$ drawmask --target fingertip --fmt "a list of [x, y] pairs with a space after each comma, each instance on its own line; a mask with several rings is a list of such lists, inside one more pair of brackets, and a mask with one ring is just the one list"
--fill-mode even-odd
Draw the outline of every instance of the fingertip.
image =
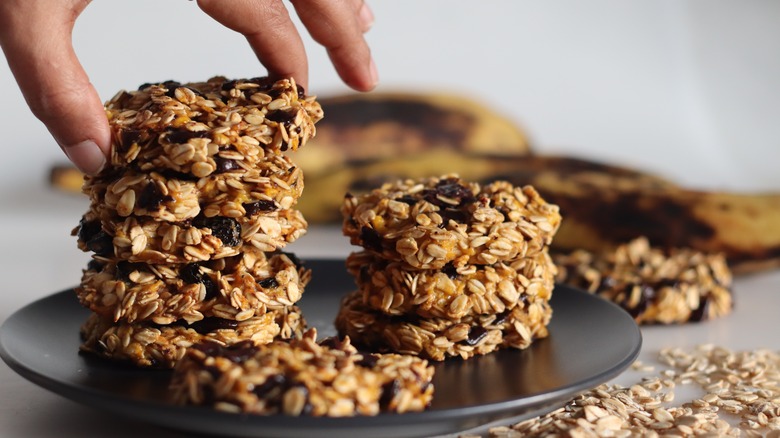
[[369, 65], [369, 72], [371, 80], [371, 89], [375, 88], [379, 81], [379, 76], [377, 67], [375, 62], [373, 58], [371, 58]]
[[369, 91], [376, 87], [379, 76], [375, 64], [372, 60], [370, 50], [363, 34], [373, 22], [373, 14], [364, 1], [358, 8], [354, 1], [346, 2], [335, 2], [327, 0], [301, 0], [293, 3], [301, 20], [308, 30], [313, 39], [325, 47], [333, 64], [342, 80], [348, 86], [358, 91]]
[[308, 67], [306, 53], [303, 41], [289, 15], [287, 8], [281, 0], [234, 0], [228, 8], [223, 1], [198, 0], [198, 4], [204, 12], [221, 24], [245, 36], [250, 46], [267, 71], [268, 76], [274, 79], [287, 79], [292, 78], [305, 89], [308, 87]]
[[266, 33], [256, 33], [245, 35], [246, 38], [262, 65], [266, 67], [268, 76], [276, 80], [293, 78], [297, 84], [308, 90], [309, 81], [308, 72], [308, 61], [303, 43], [297, 31], [291, 32], [280, 31], [276, 34]]
[[[104, 107], [91, 83], [77, 87], [64, 87], [55, 91], [46, 90], [32, 98], [36, 103], [31, 107], [38, 118], [45, 124], [57, 143], [69, 159], [85, 174], [93, 175], [99, 173], [106, 164], [111, 148], [111, 132]], [[75, 112], [73, 108], [80, 109]]]
[[17, 2], [16, 7], [25, 3], [25, 10], [18, 9], [10, 23], [4, 23], [3, 48], [10, 68], [33, 114], [42, 121], [66, 155], [79, 169], [88, 174], [98, 173], [106, 164], [110, 146], [110, 131], [102, 103], [79, 61], [71, 43], [71, 35], [75, 19], [89, 2]]
[[60, 145], [68, 158], [84, 173], [90, 175], [95, 175], [101, 171], [105, 166], [107, 161], [106, 156], [102, 149], [92, 140], [86, 140], [75, 144], [67, 145]]
[[357, 91], [366, 92], [373, 90], [378, 85], [379, 79], [378, 69], [374, 60], [370, 57], [368, 65], [361, 69], [350, 68], [348, 65], [341, 64], [335, 56], [330, 56], [336, 66], [340, 76], [347, 85]]
[[358, 16], [361, 23], [362, 29], [364, 33], [371, 29], [374, 23], [375, 19], [374, 15], [371, 9], [365, 1], [363, 3], [358, 13]]

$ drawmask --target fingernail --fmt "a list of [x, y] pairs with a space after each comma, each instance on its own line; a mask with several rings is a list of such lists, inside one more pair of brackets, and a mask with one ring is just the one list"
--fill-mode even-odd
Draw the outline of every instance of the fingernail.
[[70, 160], [83, 172], [90, 175], [96, 175], [106, 165], [106, 158], [103, 152], [96, 143], [90, 140], [86, 140], [73, 145], [63, 147], [63, 149]]
[[363, 26], [363, 30], [364, 32], [370, 29], [374, 23], [375, 19], [373, 13], [368, 5], [364, 2], [359, 11], [359, 18]]
[[370, 62], [370, 66], [369, 66], [371, 78], [372, 80], [372, 85], [376, 85], [379, 81], [379, 79], [377, 67], [373, 59], [373, 57]]

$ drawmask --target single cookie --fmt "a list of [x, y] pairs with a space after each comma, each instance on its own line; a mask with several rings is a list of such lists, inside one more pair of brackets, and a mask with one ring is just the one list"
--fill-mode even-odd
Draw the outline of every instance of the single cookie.
[[250, 245], [262, 251], [271, 252], [282, 248], [306, 232], [307, 224], [299, 210], [291, 209], [268, 212], [257, 211], [254, 215], [236, 218], [220, 216], [208, 217], [201, 215], [190, 221], [171, 223], [158, 221], [148, 217], [117, 217], [111, 220], [101, 219], [92, 211], [86, 213], [72, 234], [78, 236], [78, 247], [84, 251], [90, 251], [101, 257], [148, 263], [183, 263], [198, 262], [234, 256]]
[[456, 176], [446, 176], [439, 178], [433, 177], [420, 180], [405, 180], [385, 184], [367, 194], [358, 196], [347, 195], [342, 205], [343, 231], [353, 244], [358, 245], [388, 260], [404, 262], [414, 269], [441, 269], [450, 263], [456, 267], [472, 264], [490, 265], [536, 254], [548, 245], [559, 226], [561, 218], [557, 206], [546, 203], [531, 186], [521, 188], [499, 181], [481, 187], [477, 184], [463, 182]]
[[229, 81], [222, 77], [215, 77], [206, 82], [182, 84], [172, 81], [156, 84], [144, 84], [136, 91], [122, 91], [105, 104], [106, 111], [113, 138], [113, 145], [109, 167], [134, 167], [144, 172], [166, 169], [199, 177], [235, 168], [242, 161], [245, 168], [250, 168], [265, 160], [265, 154], [298, 149], [316, 134], [314, 124], [323, 117], [322, 109], [313, 97], [306, 97], [302, 89], [292, 80], [284, 79], [274, 82], [266, 78]]
[[556, 269], [546, 250], [534, 256], [519, 259], [515, 261], [490, 265], [467, 265], [457, 268], [450, 264], [439, 270], [414, 270], [400, 262], [388, 262], [367, 251], [349, 254], [346, 263], [347, 269], [355, 278], [364, 303], [370, 308], [391, 315], [415, 314], [425, 318], [441, 318], [455, 320], [470, 315], [498, 314], [511, 309], [528, 299], [528, 295], [549, 301], [553, 288]]
[[316, 331], [310, 330], [303, 338], [261, 346], [248, 342], [224, 346], [214, 342], [205, 341], [191, 347], [175, 368], [171, 386], [174, 401], [183, 404], [206, 405], [223, 411], [267, 415], [275, 414], [340, 417], [358, 415], [375, 415], [381, 412], [400, 412], [423, 411], [430, 403], [434, 389], [431, 382], [434, 370], [426, 361], [416, 357], [397, 355], [359, 354], [346, 338], [342, 341], [334, 340], [321, 344], [315, 343]]
[[511, 309], [501, 313], [466, 317], [456, 320], [441, 318], [422, 318], [409, 315], [391, 316], [365, 306], [360, 292], [355, 290], [344, 298], [335, 321], [336, 328], [341, 336], [349, 336], [355, 345], [373, 351], [416, 355], [438, 361], [457, 356], [466, 359], [476, 355], [484, 355], [501, 348], [525, 349], [535, 340], [548, 336], [547, 326], [553, 313], [548, 300], [540, 297], [529, 297]]
[[159, 324], [169, 324], [181, 319], [191, 323], [210, 317], [241, 321], [295, 304], [301, 297], [305, 286], [310, 279], [311, 271], [304, 268], [294, 255], [283, 253], [265, 253], [250, 247], [244, 249], [241, 255], [207, 262], [183, 264], [150, 264], [122, 261], [93, 259], [83, 274], [80, 286], [75, 289], [81, 304], [104, 318], [131, 323], [150, 321]]
[[179, 222], [195, 218], [202, 212], [205, 217], [223, 216], [237, 218], [256, 213], [290, 209], [295, 205], [303, 190], [303, 173], [284, 155], [270, 154], [265, 160], [248, 169], [242, 162], [235, 169], [198, 178], [153, 171], [145, 173], [132, 169], [120, 169], [112, 173], [104, 172], [98, 177], [86, 176], [83, 190], [91, 199], [90, 209], [105, 221], [115, 217], [148, 216], [160, 221]]
[[184, 356], [186, 349], [201, 341], [208, 340], [225, 345], [245, 341], [260, 345], [269, 343], [278, 338], [283, 339], [300, 338], [304, 332], [306, 323], [298, 307], [292, 306], [280, 310], [276, 310], [242, 321], [228, 320], [214, 317], [205, 319], [189, 325], [185, 323], [166, 325], [143, 323], [136, 324], [116, 323], [111, 320], [92, 313], [81, 328], [82, 343], [81, 350], [105, 358], [118, 361], [128, 362], [140, 367], [171, 368]]
[[555, 254], [554, 259], [559, 268], [558, 281], [584, 289], [614, 302], [629, 312], [639, 324], [665, 324], [693, 322], [720, 317], [730, 313], [733, 306], [730, 288], [732, 277], [724, 256], [720, 254], [707, 254], [688, 249], [665, 251], [650, 247], [647, 238], [638, 238], [611, 251], [595, 254], [580, 250], [567, 254]]

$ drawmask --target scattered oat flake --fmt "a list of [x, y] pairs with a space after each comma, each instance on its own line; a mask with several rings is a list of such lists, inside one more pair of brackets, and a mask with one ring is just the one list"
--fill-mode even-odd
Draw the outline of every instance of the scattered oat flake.
[[[763, 349], [736, 352], [716, 345], [702, 345], [689, 350], [678, 348], [663, 349], [659, 354], [658, 360], [672, 369], [659, 370], [657, 377], [647, 377], [629, 387], [605, 384], [577, 396], [555, 411], [509, 426], [489, 428], [488, 437], [530, 437], [553, 436], [579, 437], [680, 436], [762, 436], [780, 438], [780, 352]], [[673, 396], [668, 389], [686, 384], [697, 385], [706, 392], [704, 397], [672, 407]], [[638, 371], [650, 368], [639, 362], [631, 368]]]

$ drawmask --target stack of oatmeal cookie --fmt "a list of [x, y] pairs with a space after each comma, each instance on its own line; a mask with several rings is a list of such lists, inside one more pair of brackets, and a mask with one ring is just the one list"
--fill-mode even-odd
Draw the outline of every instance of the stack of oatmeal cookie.
[[532, 187], [515, 187], [501, 180], [484, 186], [465, 182], [453, 175], [389, 183], [362, 196], [347, 195], [342, 206], [344, 234], [365, 250], [349, 255], [347, 268], [355, 277], [358, 288], [344, 298], [336, 323], [340, 334], [349, 336], [355, 344], [371, 349], [418, 355], [435, 360], [456, 356], [464, 358], [488, 353], [500, 348], [527, 348], [534, 339], [545, 337], [552, 310], [549, 305], [556, 270], [548, 253], [548, 247], [561, 221], [558, 207], [545, 202]]
[[323, 117], [321, 107], [291, 80], [272, 81], [265, 78], [231, 81], [217, 77], [202, 83], [179, 84], [171, 81], [160, 84], [144, 84], [135, 92], [121, 92], [105, 105], [113, 137], [111, 161], [99, 175], [87, 178], [83, 188], [92, 203], [75, 231], [80, 249], [95, 253], [76, 292], [81, 303], [93, 312], [82, 328], [83, 349], [113, 359], [129, 361], [142, 366], [171, 367], [183, 356], [186, 347], [205, 339], [227, 344], [249, 339], [258, 345], [300, 334], [305, 324], [296, 305], [310, 276], [294, 255], [279, 250], [305, 233], [307, 224], [295, 205], [303, 190], [303, 172], [282, 152], [303, 146], [315, 133], [314, 124]]

